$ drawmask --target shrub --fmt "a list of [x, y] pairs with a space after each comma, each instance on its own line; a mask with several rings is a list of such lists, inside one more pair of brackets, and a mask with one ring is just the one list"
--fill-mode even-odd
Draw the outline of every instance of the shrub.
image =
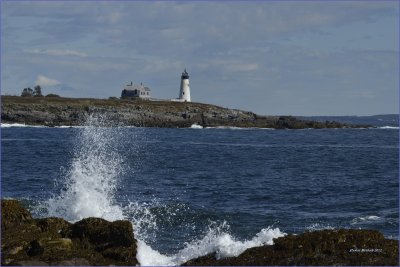
[[43, 96], [42, 94], [41, 87], [40, 85], [36, 85], [34, 88], [34, 96], [38, 97], [42, 97]]
[[51, 94], [47, 94], [46, 97], [61, 97], [59, 95], [50, 93]]
[[21, 94], [22, 97], [32, 97], [34, 93], [34, 91], [32, 89], [28, 87], [29, 88], [24, 88]]

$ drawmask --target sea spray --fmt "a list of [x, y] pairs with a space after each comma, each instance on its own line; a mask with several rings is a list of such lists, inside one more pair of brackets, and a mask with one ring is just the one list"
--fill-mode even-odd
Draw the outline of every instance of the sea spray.
[[[89, 116], [86, 121], [85, 126], [77, 129], [77, 134], [71, 162], [69, 168], [65, 168], [62, 177], [63, 188], [59, 194], [50, 198], [46, 203], [47, 216], [53, 216], [62, 217], [70, 221], [75, 221], [88, 217], [100, 217], [112, 221], [120, 219], [126, 219], [132, 222], [136, 238], [138, 242], [137, 255], [138, 261], [144, 266], [179, 265], [191, 259], [215, 252], [217, 258], [236, 256], [248, 248], [272, 243], [273, 238], [285, 235], [278, 228], [274, 229], [268, 228], [263, 229], [251, 239], [242, 241], [235, 238], [229, 230], [229, 226], [227, 222], [219, 224], [211, 221], [204, 233], [191, 238], [181, 249], [169, 254], [164, 254], [152, 248], [149, 244], [149, 240], [157, 241], [157, 233], [162, 227], [158, 222], [165, 220], [175, 220], [181, 212], [188, 213], [189, 206], [181, 205], [176, 205], [171, 208], [166, 203], [158, 202], [154, 196], [146, 202], [138, 202], [135, 195], [125, 196], [128, 204], [117, 203], [116, 193], [121, 179], [127, 171], [134, 172], [125, 163], [124, 153], [120, 153], [123, 149], [124, 138], [123, 131], [120, 127], [112, 127], [105, 116]], [[187, 222], [182, 222], [181, 227], [186, 228], [194, 226]], [[135, 164], [134, 168], [140, 166], [140, 158], [136, 158]]]
[[122, 164], [123, 158], [118, 152], [118, 146], [120, 139], [120, 132], [115, 128], [108, 127], [107, 116], [89, 116], [85, 123], [85, 127], [79, 129], [76, 139], [73, 159], [70, 167], [64, 176], [64, 188], [59, 195], [49, 199], [46, 204], [48, 212], [47, 216], [60, 216], [65, 218], [70, 221], [76, 221], [88, 217], [99, 217], [110, 220], [123, 219], [123, 213], [121, 207], [116, 205], [114, 197], [119, 177], [124, 170]]
[[157, 221], [157, 215], [152, 212], [151, 209], [157, 202], [154, 199], [153, 201], [140, 203], [138, 202], [131, 202], [123, 208], [124, 212], [125, 219], [130, 220], [134, 225], [135, 238], [148, 242], [150, 240], [155, 242], [157, 237], [156, 234], [158, 226]]
[[[156, 238], [157, 231], [162, 231], [162, 225], [164, 220], [171, 220], [177, 222], [181, 222], [180, 229], [186, 229], [194, 226], [187, 221], [181, 218], [176, 218], [181, 216], [180, 210], [185, 213], [191, 213], [188, 206], [180, 204], [173, 205], [159, 202], [154, 199], [153, 201], [144, 203], [131, 203], [124, 208], [124, 214], [133, 222], [134, 226], [135, 235], [138, 240], [137, 254], [137, 258], [141, 266], [178, 266], [192, 259], [209, 254], [214, 254], [217, 259], [237, 256], [249, 248], [265, 245], [273, 245], [273, 239], [286, 235], [283, 231], [282, 233], [279, 228], [272, 228], [268, 227], [263, 229], [252, 238], [248, 240], [240, 240], [235, 237], [231, 231], [229, 223], [225, 221], [218, 223], [209, 219], [205, 230], [189, 239], [192, 241], [185, 242], [182, 248], [171, 253], [163, 253], [155, 249], [149, 244], [154, 242], [153, 238]], [[178, 226], [174, 231], [179, 231]]]
[[208, 231], [204, 237], [185, 244], [183, 249], [172, 255], [164, 255], [152, 249], [152, 248], [142, 241], [138, 241], [138, 249], [137, 258], [142, 266], [178, 266], [192, 259], [209, 254], [214, 253], [216, 258], [218, 259], [237, 256], [249, 248], [264, 245], [273, 245], [273, 239], [287, 235], [276, 228], [264, 228], [251, 239], [242, 241], [238, 240], [233, 236], [225, 231], [229, 227], [225, 221], [220, 226], [210, 226]]

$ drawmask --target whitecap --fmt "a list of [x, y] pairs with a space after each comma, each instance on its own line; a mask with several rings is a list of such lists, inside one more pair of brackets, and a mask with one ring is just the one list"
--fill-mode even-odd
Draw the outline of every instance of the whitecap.
[[326, 229], [331, 230], [335, 229], [334, 227], [330, 225], [326, 225], [318, 223], [314, 223], [306, 227], [306, 230], [313, 232], [313, 231], [328, 230]]
[[353, 219], [350, 224], [354, 225], [357, 224], [364, 224], [373, 223], [380, 220], [381, 218], [381, 217], [373, 215], [368, 215], [370, 216], [364, 216], [358, 217]]
[[173, 265], [177, 266], [192, 259], [209, 254], [215, 253], [217, 259], [237, 256], [244, 252], [247, 249], [260, 246], [273, 244], [273, 239], [287, 235], [285, 233], [281, 232], [279, 228], [264, 228], [250, 240], [238, 240], [232, 235], [220, 229], [226, 227], [223, 225], [217, 228], [209, 229], [208, 233], [201, 239], [187, 243], [185, 247], [177, 253], [172, 255], [164, 255], [153, 249], [144, 242], [139, 240], [138, 244], [137, 255], [138, 260], [142, 266], [169, 266]]
[[192, 124], [190, 128], [193, 129], [203, 129], [203, 126], [196, 124]]
[[5, 128], [18, 127], [29, 127], [42, 128], [46, 126], [41, 125], [29, 125], [18, 123], [1, 123], [1, 128]]
[[397, 129], [398, 131], [399, 127], [397, 126], [381, 126], [383, 127], [378, 127], [378, 129]]

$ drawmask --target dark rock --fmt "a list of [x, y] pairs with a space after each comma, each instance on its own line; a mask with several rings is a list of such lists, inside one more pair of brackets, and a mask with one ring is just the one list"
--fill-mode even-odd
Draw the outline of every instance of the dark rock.
[[217, 260], [214, 255], [208, 255], [189, 261], [182, 265], [189, 266], [261, 266], [274, 265], [285, 266], [300, 265], [349, 266], [399, 266], [398, 249], [398, 241], [385, 239], [382, 234], [377, 231], [369, 230], [326, 230], [313, 232], [309, 232], [298, 235], [290, 235], [273, 240], [275, 245], [251, 248], [236, 257], [228, 258]]
[[104, 250], [101, 253], [104, 257], [123, 262], [130, 263], [135, 259], [136, 259], [136, 245], [132, 245], [127, 248], [128, 247], [111, 247]]
[[128, 247], [135, 243], [132, 226], [130, 222], [126, 221], [121, 221], [109, 222], [103, 219], [97, 218], [88, 218], [80, 221], [71, 226], [71, 231], [70, 236], [73, 238], [78, 238], [82, 241], [89, 244], [94, 245], [95, 250], [103, 250], [109, 247]]
[[[6, 230], [2, 232], [1, 265], [27, 266], [64, 265], [70, 266], [79, 265], [138, 265], [136, 257], [137, 247], [131, 223], [127, 221], [120, 221], [110, 222], [97, 218], [88, 218], [72, 224], [60, 218], [33, 219], [28, 212], [16, 201], [12, 200], [2, 200], [2, 227]], [[361, 266], [398, 266], [399, 262], [398, 251], [398, 241], [387, 239], [378, 231], [368, 230], [326, 230], [286, 236], [274, 240], [274, 245], [268, 245], [249, 249], [236, 257], [221, 259], [217, 260], [214, 253], [188, 261], [184, 265], [197, 266], [255, 266], [278, 265], [282, 266], [295, 265]]]
[[49, 264], [43, 261], [35, 260], [25, 260], [23, 261], [19, 261], [13, 262], [9, 265], [12, 266], [49, 266]]
[[28, 256], [32, 257], [33, 256], [37, 256], [43, 254], [44, 250], [44, 249], [41, 243], [37, 240], [32, 240], [34, 241], [31, 241], [28, 247], [26, 252]]
[[18, 254], [19, 252], [23, 251], [24, 247], [23, 249], [23, 246], [16, 246], [18, 247], [11, 248], [8, 252], [8, 254], [13, 255]]
[[49, 217], [51, 218], [37, 219], [36, 220], [36, 224], [40, 229], [42, 232], [46, 232], [49, 236], [50, 233], [52, 237], [58, 237], [60, 236], [65, 237], [68, 230], [71, 226], [72, 224], [68, 222], [61, 218]]
[[136, 258], [137, 248], [131, 223], [127, 221], [121, 221], [109, 222], [105, 220], [97, 218], [88, 218], [72, 224], [60, 218], [55, 218], [33, 219], [28, 212], [17, 201], [9, 200], [2, 200], [2, 217], [7, 219], [2, 221], [5, 230], [2, 234], [1, 259], [1, 265], [17, 265], [21, 266], [30, 265], [105, 265], [137, 265], [138, 262]]
[[58, 262], [52, 263], [52, 265], [63, 266], [87, 266], [91, 264], [86, 259], [82, 258], [73, 258], [69, 260], [66, 260]]
[[20, 225], [23, 224], [31, 222], [32, 220], [31, 214], [24, 208], [22, 206], [18, 201], [14, 200], [9, 200], [5, 201], [1, 201], [1, 209], [2, 211], [1, 215], [2, 231], [3, 232], [7, 230], [11, 227], [15, 227]]
[[157, 127], [189, 127], [195, 123], [199, 123], [203, 126], [208, 127], [222, 126], [251, 127], [285, 129], [318, 128], [331, 128], [354, 127], [349, 125], [331, 122], [320, 122], [303, 120], [290, 116], [261, 116], [251, 112], [225, 108], [212, 105], [192, 102], [186, 103], [163, 101], [138, 101], [107, 99], [80, 99], [56, 97], [36, 98], [28, 98], [8, 96], [2, 96], [1, 107], [1, 121], [9, 123], [19, 123], [49, 125], [53, 126], [62, 125], [80, 125], [84, 121], [88, 114], [105, 114], [110, 117], [109, 121], [112, 121], [119, 125], [134, 126]]

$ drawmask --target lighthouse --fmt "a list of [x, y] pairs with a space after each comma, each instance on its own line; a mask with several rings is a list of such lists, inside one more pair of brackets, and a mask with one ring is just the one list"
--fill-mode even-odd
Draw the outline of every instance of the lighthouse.
[[190, 92], [189, 81], [189, 75], [185, 69], [183, 73], [182, 71], [181, 79], [179, 96], [179, 100], [185, 102], [191, 102]]

